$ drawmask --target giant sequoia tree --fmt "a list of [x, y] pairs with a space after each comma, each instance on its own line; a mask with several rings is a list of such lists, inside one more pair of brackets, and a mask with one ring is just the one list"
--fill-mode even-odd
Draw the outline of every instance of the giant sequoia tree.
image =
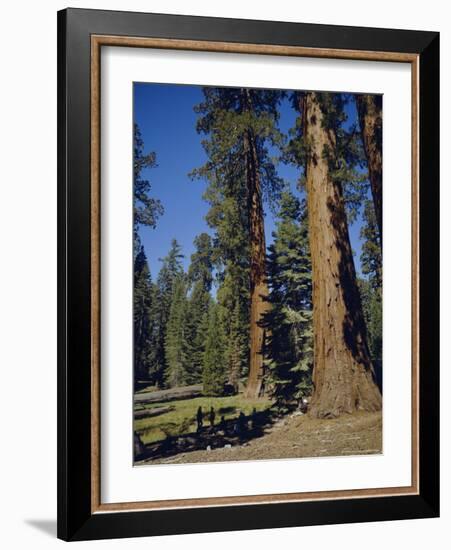
[[374, 381], [374, 372], [368, 349], [366, 334], [349, 235], [342, 187], [344, 183], [340, 178], [340, 170], [343, 159], [336, 155], [340, 148], [337, 142], [342, 114], [341, 95], [308, 92], [297, 96], [302, 119], [306, 185], [308, 199], [309, 229], [313, 279], [314, 372], [313, 376], [314, 390], [309, 410], [312, 416], [321, 418], [338, 416], [342, 413], [351, 413], [356, 410], [379, 410], [381, 406], [381, 395]]
[[263, 356], [262, 351], [265, 339], [265, 328], [262, 323], [264, 315], [268, 308], [268, 292], [265, 261], [266, 251], [263, 210], [263, 194], [266, 193], [270, 198], [279, 192], [281, 182], [276, 173], [275, 167], [268, 152], [268, 143], [276, 143], [281, 138], [276, 126], [278, 116], [277, 107], [281, 96], [280, 92], [269, 90], [260, 90], [240, 88], [204, 88], [204, 100], [195, 110], [202, 115], [198, 121], [197, 130], [209, 136], [203, 143], [209, 159], [205, 166], [196, 171], [197, 175], [206, 178], [217, 194], [225, 199], [232, 197], [227, 189], [239, 187], [238, 193], [245, 200], [238, 208], [245, 206], [244, 218], [249, 237], [250, 334], [250, 359], [246, 395], [250, 397], [257, 397], [263, 393]]
[[372, 95], [362, 94], [356, 96], [356, 102], [360, 125], [362, 139], [368, 163], [368, 169], [376, 217], [379, 233], [380, 242], [382, 243], [382, 95]]

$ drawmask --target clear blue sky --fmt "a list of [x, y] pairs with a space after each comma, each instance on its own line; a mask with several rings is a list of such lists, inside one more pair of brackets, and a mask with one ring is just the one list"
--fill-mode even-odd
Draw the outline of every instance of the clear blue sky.
[[[139, 126], [144, 140], [144, 152], [155, 151], [158, 167], [143, 171], [142, 177], [151, 181], [151, 195], [160, 200], [164, 207], [164, 215], [160, 217], [155, 229], [140, 227], [140, 235], [148, 259], [153, 281], [157, 276], [162, 263], [158, 260], [167, 254], [172, 239], [176, 238], [185, 254], [184, 263], [185, 269], [189, 266], [190, 257], [194, 250], [193, 243], [194, 237], [202, 232], [213, 233], [206, 223], [204, 218], [210, 206], [202, 198], [207, 182], [189, 179], [188, 174], [195, 168], [202, 166], [207, 159], [201, 144], [202, 136], [196, 132], [197, 115], [192, 108], [203, 99], [201, 86], [145, 83], [134, 83], [134, 120]], [[280, 129], [285, 132], [294, 125], [296, 114], [286, 100], [280, 106]], [[361, 244], [359, 236], [361, 223], [359, 218], [350, 228], [351, 244], [355, 253], [356, 270], [360, 272], [360, 256]], [[299, 170], [293, 166], [280, 163], [278, 167], [279, 175], [285, 179], [296, 194], [296, 182], [299, 176]], [[265, 229], [267, 245], [272, 242], [272, 232], [275, 227], [275, 219], [269, 208], [265, 204]], [[347, 107], [348, 121], [351, 125], [356, 119], [355, 107], [352, 101]]]

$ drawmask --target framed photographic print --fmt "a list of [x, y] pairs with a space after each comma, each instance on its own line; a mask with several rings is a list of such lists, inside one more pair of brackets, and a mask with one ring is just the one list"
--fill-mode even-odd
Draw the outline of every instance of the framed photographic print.
[[439, 514], [438, 269], [439, 34], [427, 32], [70, 9], [58, 13], [59, 343], [58, 537], [74, 540], [431, 517]]

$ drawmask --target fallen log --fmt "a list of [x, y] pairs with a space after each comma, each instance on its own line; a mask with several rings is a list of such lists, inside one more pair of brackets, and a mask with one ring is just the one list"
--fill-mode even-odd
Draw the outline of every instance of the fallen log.
[[161, 407], [145, 408], [134, 410], [134, 418], [137, 419], [153, 417], [161, 415], [174, 410], [174, 406], [163, 406]]
[[202, 394], [202, 385], [191, 385], [193, 386], [188, 386], [163, 390], [144, 392], [135, 394], [134, 399], [134, 403], [160, 403], [183, 399], [189, 399], [201, 396]]

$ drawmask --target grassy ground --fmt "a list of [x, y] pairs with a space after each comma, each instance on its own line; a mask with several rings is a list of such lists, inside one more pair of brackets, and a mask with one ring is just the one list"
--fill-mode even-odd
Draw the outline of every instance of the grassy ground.
[[271, 406], [271, 401], [267, 399], [250, 400], [238, 395], [227, 397], [204, 397], [175, 401], [168, 403], [152, 403], [143, 407], [152, 408], [168, 405], [174, 408], [170, 412], [154, 417], [138, 419], [134, 421], [134, 429], [139, 435], [144, 444], [148, 444], [163, 440], [168, 436], [181, 435], [196, 431], [197, 426], [196, 419], [197, 409], [201, 406], [205, 416], [203, 425], [209, 425], [208, 418], [208, 413], [213, 405], [216, 413], [215, 423], [218, 424], [222, 415], [226, 420], [237, 417], [242, 410], [245, 415], [251, 414], [255, 406], [257, 411], [261, 411]]
[[305, 415], [294, 414], [286, 417], [266, 429], [264, 436], [250, 441], [242, 445], [238, 445], [227, 448], [195, 451], [166, 458], [140, 462], [152, 464], [158, 463], [164, 464], [234, 461], [265, 459], [338, 456], [374, 454], [382, 453], [382, 413], [357, 412], [351, 415], [344, 415], [335, 419], [318, 420], [312, 419]]

